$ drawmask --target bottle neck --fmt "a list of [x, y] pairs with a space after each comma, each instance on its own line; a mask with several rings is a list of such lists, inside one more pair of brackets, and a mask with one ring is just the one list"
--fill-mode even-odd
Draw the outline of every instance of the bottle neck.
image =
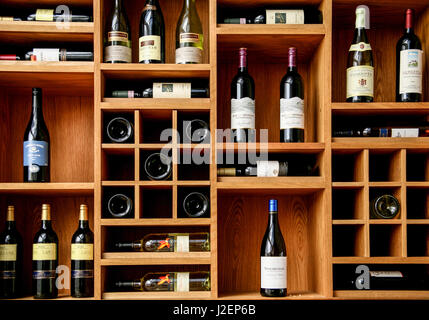
[[87, 229], [89, 228], [89, 224], [88, 220], [79, 220], [79, 228], [82, 229]]
[[16, 226], [16, 225], [15, 221], [6, 221], [6, 230], [12, 231], [10, 230], [15, 230]]
[[296, 57], [296, 55], [294, 54], [289, 54], [288, 65], [288, 71], [291, 72], [297, 72]]
[[119, 11], [122, 9], [122, 0], [115, 0], [115, 9]]
[[247, 56], [241, 54], [239, 57], [239, 64], [238, 68], [239, 72], [243, 73], [247, 73], [248, 71]]
[[187, 8], [191, 9], [195, 9], [196, 5], [196, 1], [195, 3], [196, 0], [185, 0], [184, 3], [184, 7]]
[[368, 43], [368, 40], [365, 27], [355, 28], [355, 33], [354, 42], [356, 43], [365, 42], [363, 43]]
[[142, 248], [142, 244], [139, 242], [129, 242], [125, 243], [116, 243], [115, 247], [118, 249], [140, 249]]
[[276, 212], [269, 212], [268, 222], [270, 227], [274, 230], [278, 225], [278, 213]]
[[51, 229], [52, 223], [51, 225], [51, 220], [42, 220], [41, 223], [41, 228], [47, 230], [47, 229]]
[[140, 281], [133, 281], [129, 282], [117, 282], [116, 285], [117, 288], [121, 288], [130, 289], [130, 288], [137, 289], [141, 288], [142, 284], [142, 282]]
[[38, 119], [42, 117], [42, 99], [40, 94], [33, 94], [32, 111], [32, 118], [34, 119]]
[[411, 12], [407, 12], [406, 15], [405, 27], [405, 31], [407, 34], [411, 34], [414, 33], [414, 26], [413, 15], [412, 10]]

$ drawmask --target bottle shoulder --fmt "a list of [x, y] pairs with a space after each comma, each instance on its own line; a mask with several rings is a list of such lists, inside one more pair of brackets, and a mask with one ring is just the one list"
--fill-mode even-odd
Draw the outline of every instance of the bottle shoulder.
[[52, 229], [48, 230], [42, 229], [37, 232], [34, 238], [33, 244], [34, 243], [58, 243], [58, 238], [56, 234]]
[[93, 243], [93, 234], [91, 230], [87, 229], [82, 229], [80, 228], [73, 234], [72, 239], [72, 243]]
[[253, 86], [254, 82], [254, 81], [251, 75], [248, 73], [238, 72], [234, 77], [232, 81], [232, 85], [238, 84], [242, 84], [251, 83]]
[[397, 44], [397, 48], [398, 50], [417, 49], [422, 49], [421, 41], [417, 35], [413, 33], [406, 33], [398, 40]]

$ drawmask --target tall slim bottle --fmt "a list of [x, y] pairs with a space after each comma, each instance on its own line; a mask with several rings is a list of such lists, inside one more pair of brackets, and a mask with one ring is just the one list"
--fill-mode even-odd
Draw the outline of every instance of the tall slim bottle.
[[356, 25], [353, 42], [350, 48], [348, 56], [347, 75], [347, 102], [352, 102], [356, 103], [361, 102], [372, 102], [374, 95], [374, 70], [372, 50], [366, 33], [366, 29], [369, 29], [369, 10], [367, 6], [358, 6], [356, 9]]
[[297, 70], [297, 49], [293, 47], [289, 48], [288, 71], [281, 81], [280, 90], [280, 142], [304, 142], [304, 88], [302, 79]]
[[234, 142], [256, 142], [255, 121], [255, 86], [253, 78], [248, 74], [247, 53], [247, 48], [240, 48], [239, 53], [239, 63], [238, 72], [232, 81], [231, 86], [231, 126]]
[[22, 238], [16, 228], [14, 213], [14, 206], [8, 206], [6, 224], [5, 230], [0, 235], [0, 298], [16, 298], [21, 294], [22, 278]]
[[47, 299], [56, 298], [58, 294], [58, 290], [56, 284], [56, 277], [57, 279], [56, 269], [58, 265], [58, 237], [52, 228], [50, 206], [49, 204], [43, 204], [42, 209], [41, 227], [34, 237], [33, 246], [33, 294], [35, 299]]
[[396, 102], [420, 102], [422, 97], [423, 63], [423, 55], [422, 46], [419, 38], [414, 32], [414, 11], [411, 9], [407, 9], [406, 14], [405, 30], [404, 34], [397, 43], [396, 52]]
[[261, 246], [261, 287], [260, 292], [262, 296], [273, 297], [279, 297], [286, 296], [287, 292], [287, 256], [285, 243], [281, 232], [278, 220], [277, 204], [277, 200], [269, 200], [269, 214], [268, 225]]
[[44, 120], [42, 109], [42, 89], [38, 88], [33, 88], [32, 93], [33, 91], [32, 113], [26, 129], [23, 140], [23, 177], [24, 182], [50, 182], [50, 139], [48, 130]]
[[139, 41], [139, 62], [147, 64], [154, 63], [165, 63], [165, 28], [163, 15], [158, 0], [146, 0], [146, 3], [141, 15]]
[[184, 4], [176, 28], [176, 64], [198, 64], [203, 62], [203, 35], [202, 26], [196, 7], [196, 0], [184, 0]]

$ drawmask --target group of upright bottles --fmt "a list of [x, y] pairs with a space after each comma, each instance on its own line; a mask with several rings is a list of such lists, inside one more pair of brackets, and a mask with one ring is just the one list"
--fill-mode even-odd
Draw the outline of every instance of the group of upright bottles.
[[[152, 63], [165, 63], [165, 26], [163, 14], [158, 0], [147, 0], [141, 14], [139, 33], [139, 41], [138, 45], [139, 55], [139, 62], [147, 64]], [[202, 63], [203, 51], [203, 35], [201, 22], [197, 12], [195, 0], [184, 0], [184, 4], [176, 28], [176, 63], [183, 64]], [[105, 62], [112, 63], [132, 63], [131, 35], [131, 28], [124, 8], [121, 0], [114, 0], [114, 8], [108, 22], [106, 29], [107, 34], [105, 46]]]

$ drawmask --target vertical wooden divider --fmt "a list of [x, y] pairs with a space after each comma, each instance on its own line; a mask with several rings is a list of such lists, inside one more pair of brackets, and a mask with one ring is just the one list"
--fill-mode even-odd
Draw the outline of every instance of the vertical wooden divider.
[[370, 228], [369, 221], [370, 217], [369, 206], [369, 149], [363, 149], [363, 164], [364, 172], [363, 176], [364, 188], [364, 197], [362, 205], [363, 205], [364, 235], [364, 257], [370, 257]]
[[173, 128], [172, 137], [172, 149], [173, 171], [172, 184], [173, 182], [172, 191], [172, 207], [173, 219], [178, 219], [178, 170], [179, 168], [178, 163], [180, 148], [179, 150], [178, 131], [178, 114], [177, 110], [172, 110], [172, 130]]
[[139, 183], [140, 179], [140, 167], [141, 169], [140, 160], [140, 142], [141, 122], [140, 111], [135, 109], [134, 114], [134, 154], [134, 190], [134, 202], [135, 214], [134, 219], [139, 220], [141, 216], [141, 203], [142, 199], [140, 195], [140, 187]]
[[401, 208], [400, 214], [401, 218], [401, 224], [402, 228], [401, 233], [401, 242], [402, 246], [401, 255], [403, 257], [407, 257], [407, 220], [406, 187], [406, 179], [407, 175], [406, 171], [407, 159], [407, 149], [400, 149], [400, 156], [401, 178], [401, 183], [400, 198], [399, 200]]

